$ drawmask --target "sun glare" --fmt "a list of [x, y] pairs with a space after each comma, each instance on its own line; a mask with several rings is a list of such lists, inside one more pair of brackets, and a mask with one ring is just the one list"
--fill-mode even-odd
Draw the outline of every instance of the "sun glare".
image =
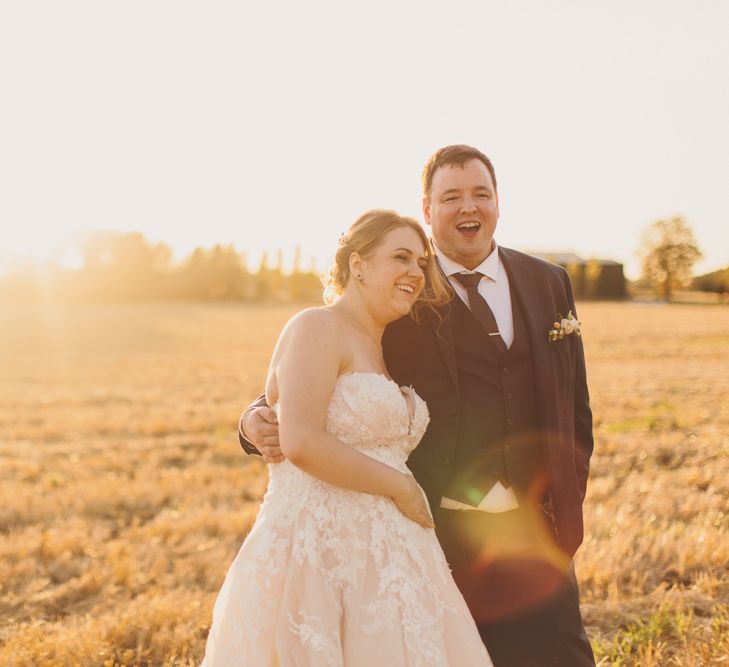
[[48, 225], [43, 227], [35, 226], [30, 226], [26, 228], [17, 228], [9, 235], [0, 242], [0, 258], [6, 266], [31, 264], [38, 267], [54, 264], [63, 269], [74, 270], [83, 268], [83, 258], [80, 251], [80, 247], [86, 234], [83, 230], [56, 230]]
[[63, 243], [65, 235], [55, 233], [50, 226], [40, 228], [36, 226], [30, 226], [25, 228], [16, 228], [0, 242], [0, 255], [19, 260], [25, 259], [29, 260], [42, 261], [51, 259]]
[[69, 247], [57, 260], [58, 265], [63, 269], [70, 270], [78, 270], [83, 268], [84, 264], [83, 258], [77, 247]]

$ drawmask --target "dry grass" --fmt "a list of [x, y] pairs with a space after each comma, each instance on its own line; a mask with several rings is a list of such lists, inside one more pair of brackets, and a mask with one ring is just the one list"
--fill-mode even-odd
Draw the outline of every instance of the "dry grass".
[[[259, 308], [239, 305], [151, 304], [48, 307], [0, 312], [0, 664], [15, 665], [194, 665], [201, 659], [213, 601], [227, 567], [252, 522], [267, 479], [260, 462], [239, 452], [234, 425], [240, 408], [257, 394], [276, 334], [293, 307]], [[597, 440], [585, 513], [589, 533], [577, 560], [587, 626], [601, 665], [729, 665], [729, 403], [729, 308], [709, 305], [582, 304]]]

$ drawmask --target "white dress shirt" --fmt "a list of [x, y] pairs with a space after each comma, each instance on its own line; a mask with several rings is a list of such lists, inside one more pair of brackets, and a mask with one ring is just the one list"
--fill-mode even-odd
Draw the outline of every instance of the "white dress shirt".
[[486, 301], [492, 311], [502, 338], [509, 349], [514, 340], [514, 329], [511, 300], [508, 277], [498, 252], [498, 246], [494, 240], [493, 250], [484, 261], [473, 270], [467, 269], [445, 255], [435, 245], [435, 252], [439, 263], [455, 292], [467, 306], [469, 305], [466, 289], [453, 276], [458, 273], [482, 273], [484, 276], [478, 286], [478, 291]]
[[[458, 273], [480, 273], [484, 275], [478, 286], [478, 290], [492, 311], [500, 334], [507, 348], [511, 347], [514, 337], [514, 329], [511, 298], [508, 277], [498, 252], [498, 247], [494, 239], [492, 252], [473, 270], [467, 269], [448, 257], [435, 245], [435, 253], [441, 268], [447, 277], [455, 292], [468, 307], [469, 303], [466, 289], [453, 276]], [[512, 488], [505, 488], [499, 480], [489, 491], [478, 506], [471, 506], [443, 496], [440, 504], [441, 508], [457, 510], [474, 510], [492, 513], [498, 513], [515, 509], [519, 506]]]

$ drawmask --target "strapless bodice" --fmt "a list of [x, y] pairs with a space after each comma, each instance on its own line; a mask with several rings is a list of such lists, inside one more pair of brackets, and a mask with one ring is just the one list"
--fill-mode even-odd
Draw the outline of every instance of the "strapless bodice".
[[[339, 376], [328, 407], [327, 420], [327, 430], [343, 442], [363, 451], [386, 448], [392, 450], [403, 464], [422, 437], [429, 421], [429, 416], [426, 403], [410, 388], [401, 388], [392, 380], [381, 374], [372, 372], [356, 372]], [[408, 405], [409, 396], [413, 402]]]
[[[371, 372], [353, 372], [338, 376], [327, 410], [327, 431], [344, 443], [354, 447], [371, 457], [406, 472], [405, 462], [424, 434], [429, 421], [429, 415], [426, 403], [409, 387], [400, 388], [396, 382], [379, 373]], [[272, 479], [283, 472], [280, 468], [288, 468], [290, 464], [285, 462], [271, 465]]]

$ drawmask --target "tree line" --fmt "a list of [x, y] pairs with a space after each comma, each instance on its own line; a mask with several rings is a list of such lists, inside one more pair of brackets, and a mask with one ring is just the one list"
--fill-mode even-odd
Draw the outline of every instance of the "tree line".
[[314, 267], [306, 271], [301, 268], [301, 252], [296, 250], [292, 272], [283, 272], [281, 252], [273, 265], [265, 252], [255, 273], [248, 268], [245, 254], [239, 252], [231, 245], [216, 245], [209, 249], [197, 248], [180, 263], [173, 263], [171, 249], [166, 243], [151, 244], [141, 233], [104, 231], [91, 234], [79, 245], [79, 268], [70, 269], [53, 263], [40, 270], [36, 267], [13, 270], [0, 279], [0, 299], [7, 301], [34, 301], [46, 299], [65, 301], [124, 300], [222, 300], [259, 301], [314, 300], [322, 298], [322, 282]]
[[[255, 272], [248, 268], [245, 254], [239, 252], [231, 245], [216, 245], [210, 249], [196, 248], [182, 263], [174, 264], [170, 247], [163, 243], [150, 243], [141, 233], [104, 231], [90, 234], [79, 244], [79, 268], [71, 269], [52, 263], [39, 272], [37, 267], [13, 270], [0, 277], [0, 301], [36, 301], [46, 299], [75, 301], [98, 300], [170, 300], [315, 301], [322, 299], [322, 281], [314, 266], [305, 271], [301, 266], [301, 251], [296, 250], [292, 271], [284, 273], [280, 251], [273, 266], [266, 252]], [[666, 302], [671, 300], [674, 288], [685, 287], [716, 293], [722, 298], [729, 294], [729, 267], [693, 279], [692, 270], [701, 253], [692, 230], [684, 218], [675, 217], [656, 221], [645, 230], [639, 250], [642, 270], [641, 284], [650, 285]], [[576, 288], [582, 286], [581, 296], [600, 299], [601, 294], [589, 286], [597, 283], [589, 262], [585, 267], [568, 267]]]

